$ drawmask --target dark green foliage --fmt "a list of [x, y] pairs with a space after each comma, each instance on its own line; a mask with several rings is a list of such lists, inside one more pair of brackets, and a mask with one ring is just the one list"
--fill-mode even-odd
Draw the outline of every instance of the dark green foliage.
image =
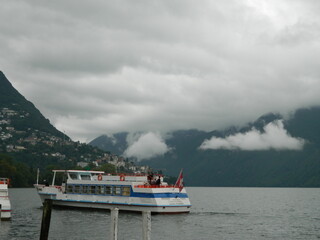
[[35, 175], [34, 174], [33, 170], [26, 165], [22, 163], [13, 161], [11, 157], [7, 155], [3, 154], [0, 154], [0, 176], [2, 177], [9, 178], [11, 183], [12, 188], [13, 187], [27, 187], [31, 186], [34, 182]]
[[12, 178], [16, 173], [17, 169], [16, 168], [13, 164], [12, 159], [10, 156], [2, 154], [0, 154], [0, 177], [7, 178], [13, 179]]
[[106, 163], [107, 164], [104, 164], [98, 167], [92, 169], [98, 171], [104, 171], [106, 173], [115, 173], [116, 171], [116, 169], [114, 165]]

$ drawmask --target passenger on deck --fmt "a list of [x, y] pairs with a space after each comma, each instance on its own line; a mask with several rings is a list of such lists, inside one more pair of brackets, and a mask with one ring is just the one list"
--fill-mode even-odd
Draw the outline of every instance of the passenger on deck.
[[161, 182], [160, 175], [156, 181], [156, 185], [160, 186]]
[[153, 177], [153, 173], [151, 172], [147, 177], [148, 182], [151, 186], [152, 185]]
[[49, 186], [49, 184], [46, 179], [44, 181], [44, 185], [47, 186]]

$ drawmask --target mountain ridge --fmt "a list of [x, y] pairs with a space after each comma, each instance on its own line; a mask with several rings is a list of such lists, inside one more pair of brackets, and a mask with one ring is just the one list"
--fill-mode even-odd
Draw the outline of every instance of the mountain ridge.
[[[165, 142], [171, 150], [162, 156], [158, 156], [148, 160], [141, 161], [141, 164], [147, 164], [154, 168], [162, 170], [171, 175], [177, 175], [181, 168], [183, 168], [186, 176], [186, 182], [192, 186], [235, 186], [258, 187], [320, 187], [320, 153], [319, 149], [320, 143], [320, 106], [309, 107], [311, 108], [298, 109], [291, 118], [285, 121], [282, 116], [278, 114], [269, 113], [262, 116], [256, 120], [242, 127], [231, 127], [221, 131], [214, 131], [208, 132], [197, 130], [185, 130], [173, 131], [170, 138], [166, 139]], [[225, 149], [218, 149], [200, 150], [199, 147], [204, 140], [214, 137], [223, 138], [229, 136], [248, 132], [254, 129], [263, 133], [267, 124], [275, 122], [280, 119], [289, 135], [298, 139], [305, 139], [305, 144], [303, 150], [277, 150], [273, 149], [265, 150], [245, 151], [238, 149], [229, 150]], [[94, 143], [98, 148], [103, 143], [94, 141], [88, 144]], [[121, 148], [125, 150], [128, 146], [126, 142]]]
[[101, 150], [85, 143], [75, 142], [71, 140], [68, 136], [61, 132], [52, 125], [48, 119], [43, 116], [33, 103], [29, 101], [16, 90], [5, 76], [0, 70], [0, 176], [10, 178], [14, 187], [29, 187], [35, 183], [36, 169], [40, 169], [40, 180], [44, 178], [48, 180], [52, 177], [51, 169], [71, 169], [100, 170], [112, 173], [117, 171], [130, 172], [139, 168], [122, 158], [107, 151]]
[[14, 88], [10, 82], [6, 77], [2, 71], [0, 71], [0, 108], [8, 108], [15, 111], [20, 111], [22, 110], [30, 114], [27, 118], [12, 122], [14, 127], [19, 130], [24, 131], [28, 129], [28, 128], [32, 128], [37, 129], [41, 131], [43, 130], [57, 136], [62, 137], [69, 139], [69, 137], [54, 127], [47, 118], [44, 117], [39, 110], [35, 107], [33, 103], [29, 101]]

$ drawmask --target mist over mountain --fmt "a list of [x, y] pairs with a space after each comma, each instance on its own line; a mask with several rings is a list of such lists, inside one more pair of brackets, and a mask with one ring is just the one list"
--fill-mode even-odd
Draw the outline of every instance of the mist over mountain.
[[[162, 154], [155, 155], [154, 157], [144, 158], [140, 156], [126, 156], [139, 159], [141, 164], [147, 164], [156, 169], [160, 169], [170, 175], [177, 175], [181, 168], [184, 168], [186, 185], [197, 186], [248, 186], [283, 187], [320, 187], [320, 107], [316, 106], [311, 108], [299, 109], [289, 119], [277, 114], [267, 114], [243, 127], [231, 127], [224, 130], [208, 132], [196, 130], [182, 130], [172, 132], [158, 141], [166, 144], [168, 150]], [[134, 142], [124, 140], [130, 138], [130, 134], [124, 133], [112, 137], [102, 136], [89, 143], [105, 150], [109, 149], [117, 150], [119, 154], [126, 154], [132, 145], [140, 141], [144, 134], [140, 134]]]
[[[271, 113], [267, 114], [244, 126], [232, 126], [226, 129], [207, 132], [194, 129], [174, 131], [163, 135], [158, 132], [117, 133], [111, 136], [103, 135], [93, 140], [89, 145], [71, 141], [69, 137], [56, 129], [40, 112], [32, 103], [24, 98], [11, 84], [2, 72], [0, 72], [0, 152], [10, 155], [16, 160], [27, 164], [33, 170], [39, 167], [44, 169], [48, 166], [74, 167], [81, 158], [89, 163], [104, 156], [107, 151], [117, 155], [121, 155], [130, 160], [137, 160], [139, 164], [148, 165], [156, 169], [162, 170], [169, 175], [177, 175], [181, 168], [184, 168], [185, 181], [188, 186], [259, 186], [282, 187], [320, 187], [320, 107], [318, 106], [298, 110], [289, 117]], [[15, 182], [24, 182], [23, 178], [16, 177]], [[33, 176], [28, 175], [30, 184]], [[91, 147], [95, 146], [103, 150]]]
[[121, 133], [117, 133], [112, 136], [102, 135], [96, 138], [89, 143], [90, 145], [95, 146], [101, 149], [110, 149], [106, 151], [109, 151], [119, 155], [123, 154], [127, 147], [127, 143], [126, 139], [128, 134], [127, 132], [123, 132]]

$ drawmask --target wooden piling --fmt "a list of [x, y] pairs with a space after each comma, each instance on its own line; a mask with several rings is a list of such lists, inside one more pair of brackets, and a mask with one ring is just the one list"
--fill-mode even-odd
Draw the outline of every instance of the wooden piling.
[[52, 204], [52, 200], [50, 199], [45, 199], [44, 203], [43, 204], [43, 208], [42, 221], [41, 225], [40, 240], [47, 240], [49, 235], [50, 222], [51, 218]]
[[111, 211], [111, 221], [110, 238], [112, 240], [117, 240], [118, 234], [118, 219], [119, 209], [117, 208], [113, 208]]
[[143, 238], [141, 239], [146, 240], [151, 240], [151, 211], [143, 211], [142, 214], [143, 219], [142, 224]]

